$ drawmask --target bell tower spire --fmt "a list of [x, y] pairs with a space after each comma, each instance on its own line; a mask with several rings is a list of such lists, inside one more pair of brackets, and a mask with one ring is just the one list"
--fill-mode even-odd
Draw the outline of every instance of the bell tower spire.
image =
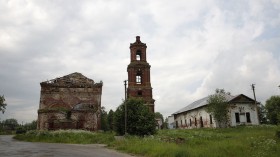
[[154, 112], [154, 104], [155, 100], [153, 98], [152, 94], [152, 90], [150, 78], [150, 66], [146, 59], [146, 51], [147, 47], [146, 44], [141, 42], [140, 37], [141, 36], [136, 36], [136, 40], [135, 42], [130, 44], [130, 63], [127, 68], [128, 76], [128, 81], [127, 96], [128, 98], [133, 97], [139, 97], [143, 98], [149, 108], [151, 112]]

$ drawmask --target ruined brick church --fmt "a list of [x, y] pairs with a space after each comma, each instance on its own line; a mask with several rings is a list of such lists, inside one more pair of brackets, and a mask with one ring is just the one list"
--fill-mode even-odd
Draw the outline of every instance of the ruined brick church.
[[96, 83], [91, 79], [84, 76], [80, 73], [75, 72], [71, 74], [58, 78], [53, 79], [49, 81], [41, 82], [41, 90], [40, 103], [38, 113], [37, 129], [42, 130], [72, 129], [82, 129], [86, 130], [95, 131], [100, 129], [101, 111], [101, 98], [103, 82]]

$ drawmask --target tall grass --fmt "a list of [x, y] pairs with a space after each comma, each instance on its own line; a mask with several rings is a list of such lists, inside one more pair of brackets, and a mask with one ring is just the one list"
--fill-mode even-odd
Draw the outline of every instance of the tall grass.
[[67, 130], [47, 131], [38, 131], [32, 130], [34, 131], [29, 131], [25, 134], [20, 134], [15, 136], [14, 138], [20, 140], [22, 140], [32, 142], [39, 142], [58, 143], [63, 143], [82, 144], [103, 143], [109, 143], [109, 142], [114, 140], [114, 135], [111, 133], [98, 133], [80, 130]]
[[264, 157], [278, 157], [280, 153], [280, 144], [275, 135], [277, 128], [277, 126], [261, 126], [241, 127], [221, 129], [204, 129], [182, 130], [160, 130], [157, 135], [142, 138], [136, 137], [129, 137], [122, 141], [115, 141], [115, 148], [124, 151], [131, 153], [154, 157], [169, 156], [171, 157], [176, 156], [207, 157], [222, 157], [226, 156], [237, 157], [243, 156]]
[[16, 139], [24, 139], [29, 141], [33, 141], [73, 143], [80, 143], [84, 144], [93, 143], [102, 143], [106, 144], [110, 147], [121, 151], [142, 156], [153, 157], [222, 157], [226, 156], [235, 157], [245, 156], [260, 157], [278, 157], [280, 153], [280, 140], [276, 135], [276, 130], [280, 130], [279, 126], [262, 125], [262, 126], [241, 127], [221, 129], [204, 129], [182, 130], [160, 130], [156, 135], [143, 137], [131, 136], [127, 136], [122, 140], [114, 140], [114, 133], [97, 133], [82, 131], [63, 131], [43, 132], [37, 131], [29, 132], [24, 135], [17, 135]]

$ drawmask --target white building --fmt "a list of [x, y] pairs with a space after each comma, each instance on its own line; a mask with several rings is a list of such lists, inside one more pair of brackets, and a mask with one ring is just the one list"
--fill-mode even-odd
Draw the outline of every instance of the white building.
[[[212, 127], [214, 128], [218, 126], [213, 116], [207, 112], [206, 113], [207, 100], [209, 99], [209, 95], [208, 97], [203, 98], [194, 102], [190, 104], [178, 111], [173, 114], [176, 128], [195, 128]], [[258, 113], [257, 112], [257, 107], [254, 100], [242, 94], [236, 96], [226, 95], [225, 96], [228, 103], [228, 126], [249, 125], [259, 125]]]
[[156, 129], [162, 129], [163, 122], [161, 118], [156, 118], [156, 124], [157, 122]]
[[175, 127], [174, 118], [173, 114], [172, 116], [168, 116], [168, 120], [167, 118], [168, 122], [167, 120], [168, 125], [168, 127], [167, 125], [168, 129], [174, 129]]

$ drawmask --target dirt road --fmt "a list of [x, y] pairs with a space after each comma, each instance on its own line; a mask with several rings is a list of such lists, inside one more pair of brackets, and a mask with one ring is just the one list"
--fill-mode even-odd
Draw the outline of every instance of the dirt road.
[[86, 145], [62, 144], [46, 143], [41, 143], [23, 142], [15, 140], [9, 135], [0, 135], [0, 157], [133, 157], [130, 155], [124, 154], [116, 151], [105, 148], [103, 145], [94, 144]]

